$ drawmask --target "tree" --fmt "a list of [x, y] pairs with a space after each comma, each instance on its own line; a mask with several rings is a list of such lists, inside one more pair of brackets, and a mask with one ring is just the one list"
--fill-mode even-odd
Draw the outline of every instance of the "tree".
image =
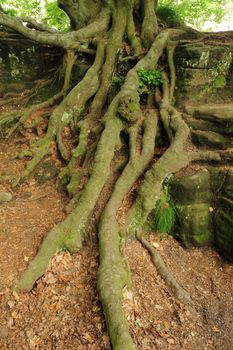
[[162, 15], [164, 19], [165, 15], [169, 20], [169, 13], [172, 18], [176, 17], [180, 22], [187, 23], [193, 25], [198, 28], [201, 29], [203, 25], [206, 21], [211, 21], [219, 23], [223, 18], [225, 14], [224, 7], [226, 1], [219, 0], [210, 2], [205, 0], [193, 0], [189, 1], [185, 0], [181, 1], [177, 0], [173, 1], [163, 0], [159, 2], [157, 14]]
[[[76, 1], [58, 0], [58, 6], [70, 17], [71, 31], [61, 32], [29, 17], [14, 17], [0, 11], [0, 24], [38, 43], [61, 47], [64, 51], [64, 61], [65, 69], [63, 86], [60, 92], [47, 100], [1, 117], [2, 124], [7, 123], [15, 112], [17, 123], [10, 129], [10, 134], [25, 123], [32, 113], [50, 106], [55, 106], [51, 114], [46, 134], [38, 142], [32, 158], [21, 176], [13, 184], [18, 185], [34, 172], [39, 164], [51, 152], [51, 144], [55, 141], [62, 157], [67, 164], [59, 175], [59, 181], [66, 183], [68, 193], [71, 199], [68, 209], [69, 213], [64, 221], [48, 232], [36, 256], [17, 282], [15, 288], [20, 291], [29, 291], [43, 274], [51, 257], [62, 248], [74, 252], [81, 249], [86, 226], [93, 212], [102, 190], [113, 170], [113, 159], [122, 142], [128, 146], [127, 164], [118, 164], [122, 168], [99, 221], [98, 230], [100, 259], [98, 277], [98, 288], [113, 348], [126, 350], [134, 348], [122, 307], [122, 289], [129, 281], [129, 273], [120, 248], [129, 237], [139, 239], [152, 255], [155, 263], [178, 298], [185, 302], [189, 300], [189, 296], [167, 272], [162, 261], [141, 235], [142, 229], [150, 213], [161, 196], [162, 186], [166, 178], [188, 165], [192, 161], [201, 160], [205, 161], [222, 159], [216, 152], [195, 152], [186, 150], [186, 145], [190, 132], [188, 127], [173, 103], [176, 74], [173, 59], [174, 50], [179, 41], [201, 40], [205, 35], [180, 24], [173, 28], [160, 24], [156, 15], [157, 1], [151, 0], [82, 0]], [[76, 86], [71, 86], [72, 69], [79, 52], [89, 55], [94, 55], [94, 61], [82, 80]], [[135, 201], [125, 215], [124, 224], [117, 221], [117, 213], [124, 198], [137, 180], [143, 176], [143, 180], [141, 184]], [[153, 161], [155, 142], [159, 121], [163, 126], [169, 140], [169, 147], [157, 161]], [[70, 152], [64, 140], [64, 129], [74, 125], [79, 144]], [[90, 176], [80, 191], [80, 183], [84, 167]], [[111, 88], [114, 81], [116, 85], [114, 95]], [[145, 98], [139, 98], [143, 92]]]

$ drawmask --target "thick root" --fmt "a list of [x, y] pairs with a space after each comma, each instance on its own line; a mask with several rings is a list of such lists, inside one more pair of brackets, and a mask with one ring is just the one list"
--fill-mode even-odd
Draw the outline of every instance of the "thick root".
[[[48, 233], [44, 240], [38, 253], [18, 282], [15, 289], [22, 290], [30, 290], [33, 286], [38, 278], [42, 276], [46, 270], [49, 259], [60, 249], [67, 249], [71, 252], [75, 252], [80, 249], [85, 230], [85, 226], [89, 216], [93, 210], [100, 193], [107, 179], [110, 172], [110, 164], [119, 141], [120, 132], [122, 127], [121, 122], [116, 119], [112, 119], [111, 114], [106, 122], [105, 128], [102, 134], [97, 148], [92, 175], [85, 188], [74, 211], [67, 217], [65, 221], [57, 226]], [[113, 108], [112, 112], [114, 113], [115, 109]], [[102, 176], [98, 176], [101, 172]], [[106, 143], [108, 146], [106, 149]]]
[[143, 20], [141, 34], [142, 39], [144, 47], [147, 49], [150, 47], [154, 40], [156, 35], [158, 32], [158, 28], [157, 17], [155, 13], [155, 1], [153, 0], [145, 0], [142, 2], [143, 6]]
[[[104, 58], [104, 44], [102, 40], [98, 46], [96, 58], [94, 63], [92, 67], [90, 68], [81, 82], [73, 88], [60, 104], [60, 105], [56, 107], [51, 116], [49, 121], [48, 128], [47, 132], [45, 137], [38, 142], [35, 154], [32, 160], [28, 162], [25, 170], [15, 185], [16, 185], [26, 179], [35, 169], [40, 162], [49, 152], [50, 146], [52, 141], [56, 140], [59, 136], [65, 125], [69, 124], [73, 118], [77, 118], [80, 114], [84, 107], [86, 103], [96, 92], [98, 88], [100, 83], [99, 78], [99, 72], [102, 66]], [[63, 152], [62, 144], [60, 141], [61, 151]], [[65, 149], [63, 156], [66, 157]]]
[[[121, 176], [117, 181], [110, 199], [103, 212], [99, 228], [100, 265], [98, 273], [98, 289], [103, 307], [108, 330], [112, 343], [113, 349], [134, 349], [133, 342], [128, 329], [128, 325], [122, 309], [122, 290], [125, 285], [129, 283], [127, 271], [123, 258], [120, 251], [120, 244], [119, 225], [116, 220], [116, 213], [122, 202], [125, 195], [130, 189], [136, 180], [144, 171], [146, 167], [152, 158], [154, 153], [154, 143], [157, 127], [157, 123], [156, 112], [153, 111], [146, 116], [145, 122], [141, 156], [138, 158], [135, 157], [136, 149], [130, 154], [132, 155]], [[136, 143], [133, 141], [131, 145], [136, 147]], [[135, 139], [133, 133], [133, 140]]]

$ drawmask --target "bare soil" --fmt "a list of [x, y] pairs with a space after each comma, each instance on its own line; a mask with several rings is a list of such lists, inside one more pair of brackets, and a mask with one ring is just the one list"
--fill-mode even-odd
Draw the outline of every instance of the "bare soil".
[[[77, 254], [71, 255], [67, 252], [60, 252], [51, 261], [45, 275], [37, 283], [33, 291], [27, 294], [18, 294], [12, 290], [15, 281], [34, 255], [44, 235], [57, 223], [64, 219], [64, 208], [68, 201], [66, 195], [57, 191], [55, 181], [51, 180], [40, 186], [32, 177], [18, 189], [12, 190], [8, 182], [0, 183], [0, 191], [10, 191], [13, 195], [13, 201], [0, 205], [0, 257], [1, 261], [0, 278], [0, 349], [19, 350], [41, 349], [46, 350], [63, 350], [68, 349], [93, 350], [110, 349], [109, 339], [96, 289], [96, 279], [98, 264], [98, 254], [96, 233], [92, 232], [84, 243], [83, 249]], [[190, 305], [183, 305], [172, 296], [152, 263], [148, 254], [138, 242], [129, 242], [124, 251], [130, 265], [132, 276], [132, 285], [130, 289], [125, 287], [123, 304], [135, 343], [140, 350], [162, 349], [216, 349], [231, 350], [233, 346], [233, 265], [222, 260], [218, 253], [210, 249], [185, 249], [171, 237], [162, 239], [152, 234], [148, 239], [160, 252], [170, 270], [185, 289], [191, 294], [192, 300]], [[10, 140], [0, 142], [0, 174], [19, 174], [25, 165], [25, 160], [14, 159], [15, 153], [25, 146], [18, 136]]]

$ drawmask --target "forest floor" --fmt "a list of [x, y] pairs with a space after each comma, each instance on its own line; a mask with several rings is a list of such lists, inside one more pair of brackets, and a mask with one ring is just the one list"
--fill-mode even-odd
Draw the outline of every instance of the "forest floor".
[[[0, 349], [19, 350], [37, 349], [50, 350], [62, 350], [69, 349], [90, 350], [110, 349], [109, 339], [96, 289], [96, 277], [98, 265], [98, 253], [96, 232], [91, 232], [85, 242], [83, 248], [79, 253], [71, 255], [67, 252], [60, 252], [52, 259], [45, 275], [37, 283], [33, 291], [27, 294], [18, 294], [12, 291], [13, 284], [35, 254], [45, 233], [65, 217], [64, 207], [68, 200], [65, 194], [58, 192], [54, 179], [40, 184], [32, 177], [17, 189], [12, 190], [8, 182], [0, 183], [0, 191], [10, 191], [14, 198], [8, 203], [0, 205]], [[162, 239], [152, 234], [148, 239], [160, 252], [170, 270], [181, 284], [192, 296], [192, 304], [186, 306], [176, 300], [169, 292], [162, 279], [151, 262], [149, 255], [139, 243], [134, 241], [127, 244], [124, 253], [129, 262], [132, 274], [132, 290], [124, 290], [124, 307], [130, 326], [131, 332], [138, 350], [169, 349], [182, 349], [186, 350], [207, 349], [231, 350], [233, 346], [233, 265], [226, 262], [214, 251], [208, 248], [186, 250], [171, 237]], [[25, 160], [15, 159], [15, 154], [26, 147], [24, 139], [19, 135], [9, 140], [0, 140], [0, 174], [9, 174], [19, 175], [25, 164]]]

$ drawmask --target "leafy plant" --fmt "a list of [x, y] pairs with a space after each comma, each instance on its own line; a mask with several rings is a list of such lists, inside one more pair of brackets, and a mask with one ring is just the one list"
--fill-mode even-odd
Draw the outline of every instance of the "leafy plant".
[[201, 30], [204, 24], [208, 21], [219, 23], [225, 18], [227, 18], [227, 12], [225, 8], [224, 8], [227, 3], [230, 3], [229, 0], [172, 0], [160, 0], [157, 10], [157, 13], [161, 20], [168, 24], [173, 25], [177, 23], [185, 23], [189, 25], [192, 25]]
[[44, 19], [47, 23], [49, 25], [58, 28], [59, 30], [68, 31], [69, 29], [69, 19], [65, 12], [58, 8], [57, 3], [56, 1], [50, 2], [51, 1], [46, 1], [45, 4], [45, 10], [46, 16]]
[[45, 23], [58, 29], [63, 31], [67, 31], [69, 27], [70, 22], [68, 17], [65, 12], [60, 9], [57, 5], [57, 1], [53, 0], [46, 0], [42, 1], [38, 0], [1, 0], [0, 2], [4, 10], [8, 15], [13, 16], [29, 16], [34, 18], [40, 22]]
[[119, 86], [119, 87], [123, 85], [125, 81], [125, 77], [121, 75], [117, 74], [114, 76], [113, 75], [112, 81], [113, 83]]
[[173, 8], [168, 5], [162, 5], [164, 6], [159, 5], [157, 9], [157, 15], [163, 23], [167, 23], [169, 25], [178, 25], [182, 23], [183, 22], [182, 18], [178, 12]]
[[143, 90], [152, 89], [161, 85], [163, 81], [162, 75], [159, 69], [152, 70], [149, 70], [141, 69], [138, 71], [139, 81], [139, 92], [143, 92]]
[[158, 231], [163, 234], [167, 234], [171, 233], [171, 231], [175, 222], [177, 214], [177, 211], [170, 197], [170, 196], [167, 184], [164, 188], [159, 200], [158, 200], [154, 209], [153, 210], [152, 215], [153, 219], [152, 221], [152, 225], [151, 225], [153, 229]]

